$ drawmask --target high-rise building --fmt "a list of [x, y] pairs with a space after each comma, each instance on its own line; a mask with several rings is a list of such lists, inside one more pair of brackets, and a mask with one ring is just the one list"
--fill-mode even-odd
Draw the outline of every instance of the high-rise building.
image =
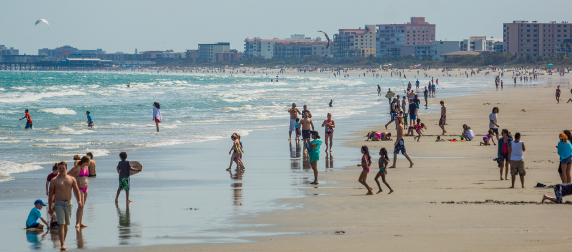
[[68, 58], [100, 58], [106, 52], [101, 49], [91, 50], [80, 50], [76, 48], [66, 45], [61, 47], [53, 49], [44, 48], [38, 50], [38, 55], [44, 55], [49, 58], [65, 59]]
[[567, 21], [563, 21], [560, 23], [553, 21], [549, 23], [539, 23], [535, 21], [530, 22], [526, 21], [514, 21], [511, 23], [504, 23], [503, 26], [503, 51], [506, 53], [516, 53], [523, 56], [528, 55], [535, 57], [551, 57], [558, 54], [559, 49], [566, 39], [572, 39], [572, 26]]
[[8, 48], [3, 45], [0, 45], [0, 56], [3, 55], [19, 55], [19, 50], [12, 47]]
[[357, 57], [368, 57], [371, 55], [376, 56], [376, 36], [375, 25], [366, 25], [364, 30], [360, 28], [358, 29], [339, 29], [339, 33], [334, 35], [334, 57], [338, 58]]
[[[269, 39], [263, 39], [259, 37], [251, 38], [253, 39], [247, 38], [245, 40], [244, 53], [244, 57], [262, 57], [266, 59], [270, 59], [274, 57], [275, 48], [274, 48], [277, 43], [285, 44], [289, 44], [294, 47], [296, 43], [300, 43], [304, 44], [313, 43], [320, 41], [322, 41], [318, 38], [315, 40], [310, 37], [307, 37], [303, 34], [295, 34], [290, 36], [290, 38], [282, 39], [277, 38]], [[285, 56], [282, 53], [280, 57]], [[282, 49], [277, 50], [282, 52]]]
[[377, 24], [376, 45], [376, 51], [378, 57], [388, 54], [396, 56], [410, 55], [415, 45], [424, 44], [429, 44], [435, 40], [436, 29], [436, 25], [426, 22], [424, 17], [411, 17], [411, 21], [404, 24]]
[[198, 44], [199, 61], [204, 62], [212, 62], [216, 61], [216, 54], [219, 53], [230, 52], [230, 43], [228, 42], [217, 42], [219, 43], [211, 44]]

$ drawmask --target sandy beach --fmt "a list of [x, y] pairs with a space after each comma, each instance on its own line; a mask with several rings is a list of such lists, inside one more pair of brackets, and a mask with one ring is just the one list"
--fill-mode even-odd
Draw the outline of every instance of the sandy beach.
[[[477, 135], [472, 142], [435, 142], [436, 136], [441, 132], [437, 125], [439, 115], [435, 113], [421, 114], [420, 118], [427, 124], [428, 130], [420, 142], [414, 142], [413, 137], [406, 137], [405, 146], [416, 165], [410, 169], [406, 160], [399, 154], [396, 169], [389, 169], [387, 181], [396, 192], [388, 196], [388, 190], [374, 196], [365, 196], [366, 191], [357, 181], [360, 171], [359, 167], [354, 166], [320, 175], [322, 179], [335, 182], [303, 189], [308, 197], [283, 200], [279, 203], [299, 204], [303, 207], [281, 211], [276, 211], [245, 217], [240, 221], [248, 223], [270, 224], [246, 229], [269, 232], [294, 232], [299, 234], [261, 237], [253, 237], [249, 243], [198, 244], [115, 248], [104, 251], [331, 251], [367, 250], [376, 251], [387, 249], [402, 251], [481, 251], [485, 250], [554, 251], [567, 250], [572, 239], [567, 225], [569, 204], [539, 204], [543, 194], [553, 195], [553, 189], [535, 188], [536, 182], [550, 185], [559, 183], [556, 148], [558, 133], [567, 128], [569, 105], [569, 79], [562, 78], [555, 83], [535, 88], [516, 88], [505, 86], [504, 91], [491, 91], [444, 100], [448, 109], [445, 139], [459, 138], [463, 124], [469, 125]], [[519, 187], [518, 177], [515, 189], [509, 189], [510, 181], [499, 180], [497, 164], [492, 159], [496, 157], [496, 146], [479, 146], [479, 142], [488, 129], [488, 116], [494, 106], [500, 108], [498, 123], [501, 129], [506, 128], [513, 133], [520, 132], [527, 149], [524, 156], [526, 165], [525, 190]], [[355, 164], [362, 158], [358, 148], [364, 144], [370, 147], [373, 159], [377, 160], [380, 146], [388, 148], [392, 159], [393, 142], [364, 142], [367, 130], [383, 130], [379, 125], [359, 132], [348, 138], [347, 145], [355, 149]], [[554, 96], [555, 86], [562, 83], [563, 102], [557, 105]], [[370, 186], [376, 188], [373, 178], [378, 169], [375, 162], [367, 179]], [[439, 102], [439, 98], [429, 100], [433, 106]]]

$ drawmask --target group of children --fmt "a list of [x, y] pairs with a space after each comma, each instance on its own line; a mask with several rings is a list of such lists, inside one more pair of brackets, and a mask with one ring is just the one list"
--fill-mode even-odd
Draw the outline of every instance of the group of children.
[[[368, 185], [366, 181], [368, 173], [369, 173], [372, 162], [368, 147], [364, 145], [361, 148], [362, 157], [361, 159], [361, 163], [356, 166], [362, 167], [362, 171], [358, 179], [361, 184], [365, 186], [368, 191], [366, 195], [373, 195], [372, 188]], [[386, 181], [385, 177], [387, 174], [387, 169], [389, 158], [386, 148], [381, 148], [379, 153], [380, 157], [378, 163], [379, 170], [374, 179], [378, 185], [379, 191], [376, 193], [378, 194], [382, 192], [382, 189], [378, 179], [381, 177], [383, 182], [390, 190], [389, 195], [394, 191]]]

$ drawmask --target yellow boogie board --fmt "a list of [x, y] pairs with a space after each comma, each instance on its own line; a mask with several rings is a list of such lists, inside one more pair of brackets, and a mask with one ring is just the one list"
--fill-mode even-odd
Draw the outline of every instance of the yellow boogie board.
[[[140, 162], [134, 161], [129, 161], [131, 167], [135, 169], [141, 170], [143, 167]], [[140, 172], [141, 171], [133, 171], [132, 170], [131, 175], [134, 175]]]

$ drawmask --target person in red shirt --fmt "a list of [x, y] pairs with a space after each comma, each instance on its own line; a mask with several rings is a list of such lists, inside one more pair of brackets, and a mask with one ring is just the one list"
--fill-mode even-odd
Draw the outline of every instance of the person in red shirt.
[[24, 117], [19, 119], [19, 120], [26, 119], [27, 119], [27, 120], [26, 124], [25, 129], [33, 129], [32, 121], [30, 116], [28, 112], [29, 112], [27, 108], [25, 111], [25, 115]]
[[[58, 169], [57, 164], [52, 167], [52, 173], [51, 173], [47, 176], [46, 189], [46, 195], [50, 196], [49, 195], [49, 187], [50, 181], [54, 178], [58, 176]], [[51, 228], [57, 229], [58, 227], [57, 223], [57, 219], [55, 216], [55, 214], [51, 215], [49, 213], [47, 214], [51, 216], [50, 227]]]

